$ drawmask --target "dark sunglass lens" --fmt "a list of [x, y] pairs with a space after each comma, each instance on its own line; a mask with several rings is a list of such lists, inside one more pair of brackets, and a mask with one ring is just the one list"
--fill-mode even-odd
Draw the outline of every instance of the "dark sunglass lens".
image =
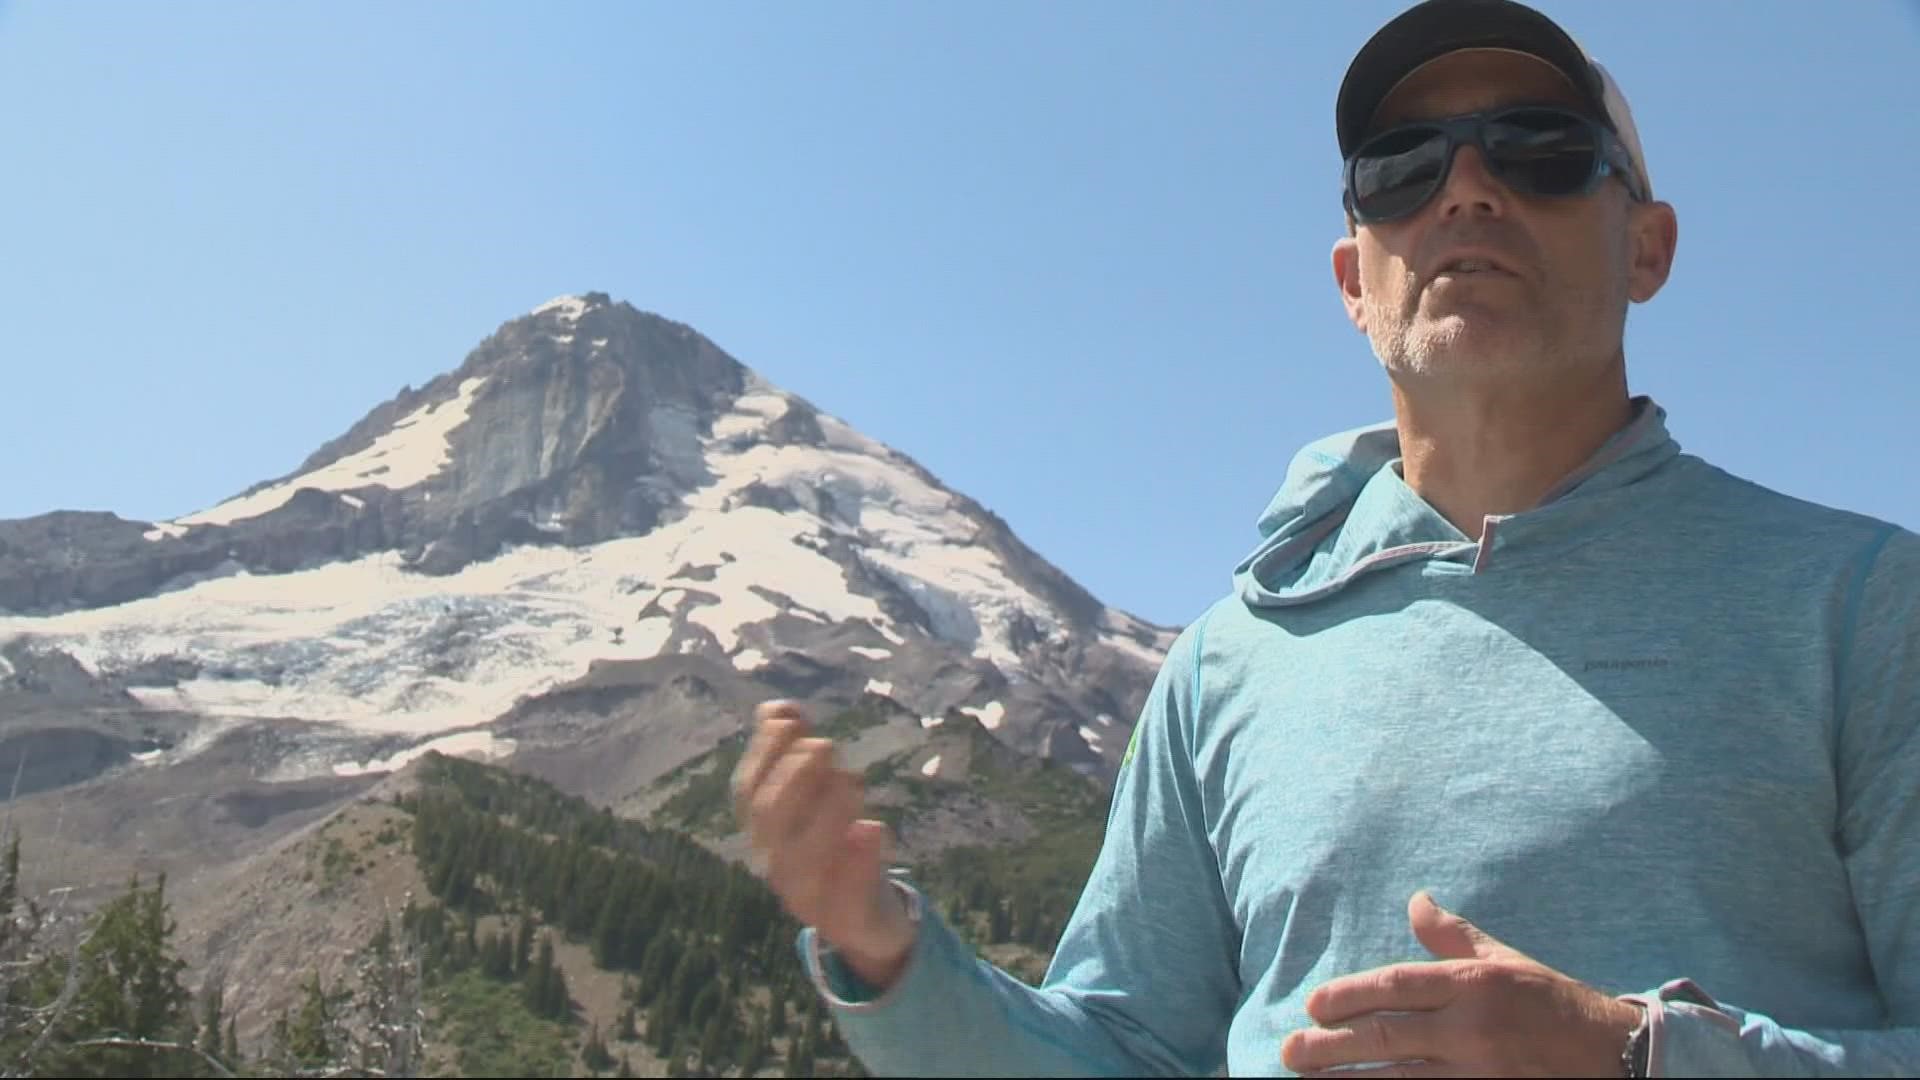
[[1513, 110], [1488, 123], [1485, 130], [1486, 147], [1490, 166], [1503, 180], [1521, 192], [1542, 195], [1566, 195], [1584, 190], [1594, 175], [1598, 150], [1593, 127], [1580, 117], [1554, 109]]
[[1356, 152], [1353, 173], [1353, 195], [1356, 212], [1363, 218], [1381, 220], [1400, 216], [1418, 209], [1436, 190], [1446, 164], [1446, 138], [1441, 132], [1430, 128], [1412, 128], [1387, 132], [1365, 144]]

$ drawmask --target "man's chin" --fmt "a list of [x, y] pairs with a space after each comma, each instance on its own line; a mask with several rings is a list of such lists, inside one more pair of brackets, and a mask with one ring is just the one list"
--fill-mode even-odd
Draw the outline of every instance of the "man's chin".
[[1538, 356], [1538, 350], [1525, 347], [1525, 343], [1514, 340], [1516, 335], [1500, 332], [1502, 328], [1480, 325], [1468, 320], [1447, 320], [1439, 325], [1417, 328], [1400, 352], [1401, 362], [1387, 364], [1391, 368], [1427, 376], [1454, 375], [1469, 377], [1510, 372], [1527, 368], [1526, 358]]

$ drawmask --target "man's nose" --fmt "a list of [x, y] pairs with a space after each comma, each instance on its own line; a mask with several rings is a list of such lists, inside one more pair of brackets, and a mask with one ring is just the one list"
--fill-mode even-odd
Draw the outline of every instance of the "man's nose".
[[1474, 146], [1462, 146], [1457, 151], [1444, 186], [1437, 197], [1439, 213], [1442, 219], [1464, 214], [1500, 217], [1505, 214], [1511, 194], [1508, 188], [1490, 173], [1478, 148]]

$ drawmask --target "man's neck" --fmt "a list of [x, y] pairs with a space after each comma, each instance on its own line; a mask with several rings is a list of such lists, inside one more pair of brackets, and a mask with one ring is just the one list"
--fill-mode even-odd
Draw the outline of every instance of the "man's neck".
[[1457, 387], [1423, 381], [1394, 379], [1395, 410], [1405, 480], [1409, 487], [1469, 538], [1480, 538], [1486, 516], [1512, 514], [1531, 509], [1630, 421], [1631, 411], [1622, 360], [1586, 380], [1545, 389], [1535, 385]]

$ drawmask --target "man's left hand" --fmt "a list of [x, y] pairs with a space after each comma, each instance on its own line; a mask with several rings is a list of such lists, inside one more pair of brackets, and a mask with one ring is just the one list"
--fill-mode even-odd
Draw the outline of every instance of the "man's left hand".
[[1622, 1075], [1620, 1056], [1641, 1017], [1641, 1007], [1603, 993], [1530, 958], [1441, 907], [1424, 891], [1414, 894], [1408, 909], [1414, 935], [1439, 960], [1396, 964], [1331, 980], [1309, 994], [1305, 1007], [1317, 1026], [1292, 1032], [1282, 1043], [1282, 1064], [1301, 1075], [1362, 1062], [1380, 1065], [1328, 1074], [1341, 1077], [1562, 1076], [1593, 1077]]

